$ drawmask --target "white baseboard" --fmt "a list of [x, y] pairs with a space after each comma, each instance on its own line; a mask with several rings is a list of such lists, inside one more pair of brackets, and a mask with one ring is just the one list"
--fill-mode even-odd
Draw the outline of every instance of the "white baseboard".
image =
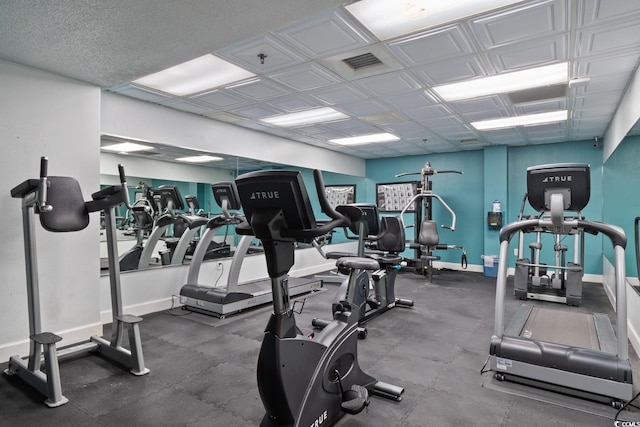
[[[102, 323], [95, 323], [93, 324], [87, 325], [72, 329], [63, 331], [53, 331], [56, 334], [63, 338], [56, 346], [59, 348], [90, 340], [90, 336], [102, 335], [103, 331]], [[8, 361], [10, 357], [18, 355], [22, 357], [27, 357], [29, 352], [29, 339], [8, 343], [7, 343], [0, 346], [0, 361]]]

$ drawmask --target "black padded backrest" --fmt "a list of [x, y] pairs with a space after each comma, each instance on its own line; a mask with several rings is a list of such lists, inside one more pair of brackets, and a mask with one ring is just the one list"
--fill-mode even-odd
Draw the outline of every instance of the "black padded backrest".
[[436, 246], [439, 242], [439, 238], [437, 224], [432, 220], [423, 220], [421, 224], [420, 232], [418, 238], [418, 244], [426, 246]]
[[399, 217], [389, 216], [385, 216], [380, 219], [381, 224], [382, 238], [377, 241], [377, 249], [387, 252], [399, 253], [405, 250], [405, 234], [403, 225]]
[[47, 193], [47, 204], [51, 206], [52, 210], [45, 212], [39, 214], [41, 224], [44, 229], [53, 232], [68, 232], [81, 230], [87, 227], [89, 223], [89, 214], [82, 193], [79, 183], [76, 179], [69, 177], [61, 177], [51, 176], [47, 178], [48, 182]]

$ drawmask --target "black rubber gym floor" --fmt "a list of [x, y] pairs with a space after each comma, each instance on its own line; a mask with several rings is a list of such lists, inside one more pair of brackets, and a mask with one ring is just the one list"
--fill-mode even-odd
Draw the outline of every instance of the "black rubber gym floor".
[[[382, 381], [402, 386], [406, 389], [401, 402], [393, 402], [374, 396], [368, 409], [360, 415], [343, 417], [336, 425], [372, 427], [479, 426], [612, 426], [615, 410], [599, 403], [583, 402], [578, 410], [564, 407], [565, 397], [547, 394], [524, 396], [486, 386], [491, 374], [479, 374], [487, 357], [493, 326], [495, 280], [479, 273], [444, 271], [434, 276], [434, 283], [430, 284], [422, 277], [409, 272], [399, 274], [396, 286], [396, 296], [415, 300], [413, 309], [396, 308], [367, 323], [368, 338], [359, 342], [359, 358], [362, 368]], [[221, 320], [179, 309], [147, 315], [141, 325], [145, 362], [151, 373], [138, 378], [93, 355], [61, 362], [62, 391], [70, 403], [54, 409], [44, 406], [42, 397], [15, 377], [0, 375], [0, 426], [257, 426], [262, 418], [263, 411], [255, 380], [256, 362], [263, 330], [272, 308], [268, 306]], [[302, 314], [297, 316], [300, 329], [311, 332], [310, 320], [315, 317], [328, 318], [336, 285], [325, 285], [326, 290], [308, 296]], [[614, 313], [601, 285], [585, 284], [583, 304], [578, 311]], [[512, 297], [508, 289], [506, 320], [508, 320], [522, 302]], [[640, 410], [624, 410], [619, 419], [640, 422]], [[640, 365], [634, 352], [630, 349], [634, 371]], [[548, 307], [567, 308], [558, 304], [539, 302]]]

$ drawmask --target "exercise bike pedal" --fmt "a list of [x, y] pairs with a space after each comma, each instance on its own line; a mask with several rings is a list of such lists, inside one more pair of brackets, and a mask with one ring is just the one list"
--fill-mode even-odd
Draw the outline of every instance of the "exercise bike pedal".
[[348, 414], [355, 415], [361, 412], [366, 407], [370, 404], [368, 391], [365, 387], [358, 385], [352, 385], [350, 390], [342, 393], [342, 400], [341, 407], [342, 411]]

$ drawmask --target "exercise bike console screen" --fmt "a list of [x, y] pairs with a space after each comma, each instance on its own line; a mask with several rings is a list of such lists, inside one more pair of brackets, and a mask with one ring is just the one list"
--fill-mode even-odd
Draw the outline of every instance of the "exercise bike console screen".
[[222, 207], [225, 199], [227, 202], [227, 208], [233, 210], [239, 210], [241, 206], [240, 200], [236, 186], [233, 182], [222, 182], [220, 183], [212, 184], [212, 191], [217, 204]]
[[[351, 205], [358, 208], [362, 211], [362, 215], [360, 219], [365, 221], [366, 227], [365, 232], [367, 236], [376, 236], [379, 232], [379, 228], [378, 209], [376, 205], [372, 204], [359, 203]], [[352, 223], [349, 227], [352, 232], [358, 234], [357, 223]]]
[[564, 197], [564, 210], [569, 211], [580, 211], [586, 206], [590, 198], [590, 168], [588, 164], [560, 163], [535, 166], [527, 168], [527, 195], [529, 202], [533, 208], [540, 212], [546, 211], [550, 211], [550, 204], [551, 194], [556, 193], [561, 193]]
[[250, 221], [255, 211], [276, 210], [282, 210], [286, 224], [286, 229], [299, 230], [316, 228], [316, 222], [310, 202], [308, 194], [305, 189], [301, 174], [296, 171], [256, 171], [239, 176], [236, 180], [236, 184], [245, 215]]
[[169, 185], [163, 185], [158, 188], [157, 192], [159, 193], [161, 198], [160, 202], [164, 210], [169, 206], [169, 202], [172, 202], [172, 208], [175, 210], [183, 210], [184, 206], [181, 195], [177, 186]]

